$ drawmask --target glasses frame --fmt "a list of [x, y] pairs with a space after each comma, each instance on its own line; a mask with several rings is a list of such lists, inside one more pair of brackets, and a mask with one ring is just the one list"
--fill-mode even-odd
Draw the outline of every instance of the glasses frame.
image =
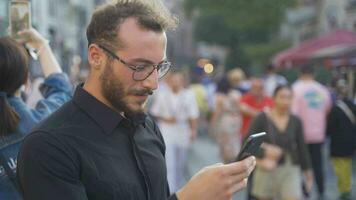
[[[159, 79], [165, 76], [168, 72], [172, 66], [171, 62], [170, 62], [166, 60], [159, 62], [161, 63], [155, 64], [150, 64], [138, 65], [134, 65], [130, 64], [122, 59], [113, 52], [107, 48], [103, 46], [98, 44], [99, 47], [115, 59], [117, 60], [124, 65], [132, 70], [133, 70], [132, 76], [133, 80], [138, 81], [142, 81], [147, 79], [154, 71], [155, 70], [157, 70]], [[135, 74], [139, 72], [139, 70], [145, 70], [142, 68], [146, 68], [149, 66], [153, 66], [152, 71], [151, 71], [143, 78], [135, 78]], [[163, 67], [167, 67], [168, 69], [161, 74], [160, 75], [159, 70]]]

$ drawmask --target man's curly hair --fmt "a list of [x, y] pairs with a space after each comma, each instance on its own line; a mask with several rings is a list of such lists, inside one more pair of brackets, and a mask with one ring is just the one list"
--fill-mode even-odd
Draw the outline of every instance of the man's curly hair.
[[87, 35], [88, 45], [95, 43], [101, 44], [114, 50], [117, 50], [125, 46], [118, 40], [117, 34], [121, 24], [128, 18], [136, 18], [139, 25], [143, 28], [157, 32], [160, 32], [173, 29], [177, 26], [178, 22], [177, 18], [170, 13], [161, 0], [114, 0], [106, 3], [98, 7], [94, 12], [87, 30]]

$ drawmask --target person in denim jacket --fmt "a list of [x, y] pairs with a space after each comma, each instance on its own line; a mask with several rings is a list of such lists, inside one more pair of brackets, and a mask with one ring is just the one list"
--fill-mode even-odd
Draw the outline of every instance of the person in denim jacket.
[[[16, 177], [17, 154], [24, 138], [29, 130], [70, 99], [72, 92], [72, 87], [67, 76], [62, 71], [49, 46], [48, 41], [41, 36], [36, 30], [32, 29], [19, 32], [19, 39], [16, 41], [8, 37], [0, 38], [0, 162], [0, 199], [9, 200], [18, 200], [22, 198], [18, 191]], [[45, 82], [39, 87], [43, 97], [36, 105], [35, 109], [30, 109], [21, 98], [21, 87], [27, 83], [29, 74], [28, 63], [28, 56], [22, 44], [37, 50], [42, 70], [45, 77]]]

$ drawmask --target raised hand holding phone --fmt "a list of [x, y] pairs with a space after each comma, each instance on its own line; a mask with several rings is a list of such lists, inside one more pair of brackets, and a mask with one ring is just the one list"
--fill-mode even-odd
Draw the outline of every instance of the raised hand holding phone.
[[248, 177], [253, 170], [256, 164], [255, 155], [263, 142], [265, 138], [266, 132], [251, 135], [245, 142], [239, 154], [236, 159], [236, 161], [228, 164], [216, 164], [205, 168], [200, 171], [180, 190], [176, 194], [179, 200], [188, 200], [192, 199], [199, 200], [216, 200], [214, 199], [230, 200], [234, 193], [246, 187]]
[[29, 1], [25, 0], [11, 0], [9, 4], [10, 15], [9, 20], [9, 25], [10, 25], [9, 29], [11, 37], [20, 43], [24, 43], [24, 45], [28, 51], [28, 52], [33, 59], [36, 60], [38, 59], [39, 50], [23, 42], [24, 39], [29, 41], [29, 38], [24, 38], [29, 35], [21, 35], [21, 31], [22, 32], [26, 30], [30, 30], [32, 28], [31, 21], [31, 4]]

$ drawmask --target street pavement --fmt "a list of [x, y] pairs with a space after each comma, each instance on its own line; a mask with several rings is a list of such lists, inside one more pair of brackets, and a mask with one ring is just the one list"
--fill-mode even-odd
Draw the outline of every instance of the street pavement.
[[[186, 178], [187, 180], [194, 174], [204, 167], [213, 164], [217, 163], [221, 161], [219, 157], [218, 147], [214, 140], [207, 135], [200, 134], [197, 138], [193, 143], [191, 148], [189, 151], [187, 168], [186, 173]], [[325, 157], [326, 168], [325, 166], [326, 182], [325, 180], [326, 188], [326, 196], [324, 200], [337, 200], [338, 194], [336, 184], [336, 178], [330, 165], [330, 161]], [[354, 159], [353, 172], [352, 200], [356, 200], [356, 159]], [[246, 200], [246, 192], [247, 191], [243, 190], [235, 194], [233, 200]], [[316, 188], [314, 186], [313, 190], [314, 190], [311, 196], [308, 200], [316, 200], [316, 191], [315, 193]]]

